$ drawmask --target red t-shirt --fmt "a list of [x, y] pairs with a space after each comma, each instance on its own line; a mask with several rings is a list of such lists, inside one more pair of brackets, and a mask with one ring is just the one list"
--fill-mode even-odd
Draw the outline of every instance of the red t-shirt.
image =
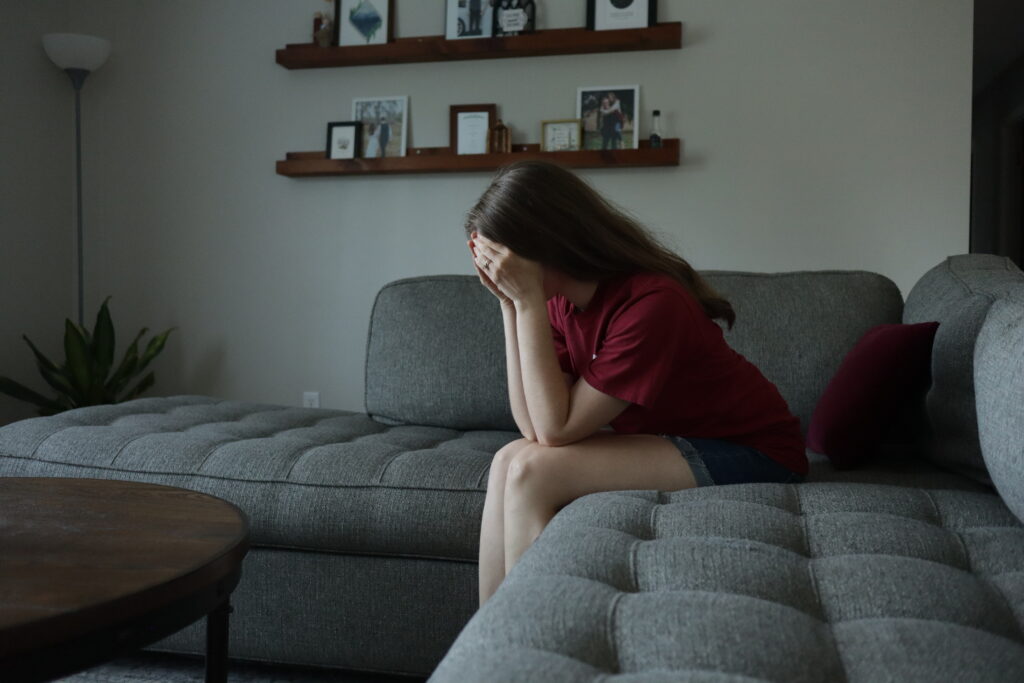
[[721, 327], [708, 317], [694, 296], [680, 283], [666, 275], [643, 273], [602, 281], [586, 310], [580, 310], [559, 294], [547, 302], [557, 356], [564, 372], [587, 381], [595, 389], [631, 403], [610, 425], [620, 433], [672, 434], [683, 437], [720, 439], [755, 448], [796, 473], [807, 474], [808, 466], [798, 419], [792, 415], [777, 388], [751, 363], [727, 345]]

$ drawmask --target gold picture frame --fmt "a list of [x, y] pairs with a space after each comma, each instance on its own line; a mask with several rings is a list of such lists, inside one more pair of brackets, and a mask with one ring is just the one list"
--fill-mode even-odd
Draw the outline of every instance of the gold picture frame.
[[560, 151], [577, 151], [581, 149], [583, 137], [582, 126], [582, 118], [560, 119], [542, 121], [541, 125], [540, 150], [553, 152]]

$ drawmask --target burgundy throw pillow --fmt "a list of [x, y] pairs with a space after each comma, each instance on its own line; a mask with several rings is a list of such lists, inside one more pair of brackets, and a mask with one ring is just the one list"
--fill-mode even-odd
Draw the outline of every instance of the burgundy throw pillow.
[[882, 443], [887, 431], [905, 411], [908, 402], [920, 400], [930, 383], [931, 349], [939, 322], [928, 322], [908, 325], [894, 324], [880, 325], [869, 330], [847, 355], [816, 406], [807, 435], [807, 445], [811, 450], [826, 455], [837, 469], [853, 467], [876, 451]]

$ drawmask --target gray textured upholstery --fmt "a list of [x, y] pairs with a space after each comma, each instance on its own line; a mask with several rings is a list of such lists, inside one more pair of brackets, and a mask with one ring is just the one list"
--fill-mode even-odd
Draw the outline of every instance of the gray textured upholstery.
[[994, 494], [857, 484], [809, 483], [801, 485], [760, 484], [705, 488], [674, 493], [626, 492], [596, 494], [577, 500], [560, 512], [490, 601], [472, 619], [431, 679], [436, 683], [527, 681], [852, 681], [1024, 681], [1024, 528]]
[[39, 476], [91, 476], [139, 480], [186, 487], [223, 498], [239, 506], [250, 517], [253, 544], [312, 550], [475, 560], [478, 547], [479, 515], [491, 454], [518, 435], [506, 432], [464, 432], [434, 427], [381, 425], [358, 413], [251, 404], [188, 396], [146, 399], [123, 404], [82, 409], [52, 417], [27, 420], [0, 428], [0, 475]]
[[729, 344], [753, 363], [777, 386], [806, 433], [815, 406], [845, 355], [870, 328], [880, 324], [901, 322], [902, 297], [896, 284], [881, 275], [864, 272], [799, 272], [772, 274], [709, 271], [704, 274], [712, 285], [733, 304], [737, 317], [735, 328], [725, 334]]
[[371, 319], [366, 360], [366, 411], [380, 421], [464, 429], [516, 430], [508, 400], [502, 324], [498, 300], [483, 287], [476, 276], [435, 276], [400, 280], [384, 287], [378, 294]]
[[1024, 284], [994, 303], [989, 311], [976, 344], [974, 369], [979, 432], [984, 459], [994, 484], [1008, 506], [1020, 519], [1024, 520]]
[[979, 254], [953, 256], [933, 268], [918, 281], [908, 295], [904, 311], [904, 323], [937, 321], [941, 323], [935, 336], [932, 355], [932, 385], [925, 400], [933, 437], [925, 450], [935, 462], [984, 482], [989, 482], [979, 443], [973, 369], [974, 345], [989, 308], [996, 299], [1024, 283], [1024, 275], [1008, 258]]

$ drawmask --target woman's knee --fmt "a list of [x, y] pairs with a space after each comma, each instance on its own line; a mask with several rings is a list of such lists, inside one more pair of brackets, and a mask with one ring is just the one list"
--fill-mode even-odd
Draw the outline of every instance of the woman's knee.
[[542, 495], [545, 489], [551, 485], [550, 466], [552, 462], [552, 452], [558, 447], [547, 447], [534, 442], [529, 442], [512, 456], [507, 467], [506, 492], [510, 489], [518, 493], [533, 496]]
[[497, 476], [504, 478], [506, 475], [510, 465], [516, 458], [520, 452], [534, 443], [526, 438], [513, 441], [507, 444], [496, 452], [492, 459], [490, 474], [491, 479]]

